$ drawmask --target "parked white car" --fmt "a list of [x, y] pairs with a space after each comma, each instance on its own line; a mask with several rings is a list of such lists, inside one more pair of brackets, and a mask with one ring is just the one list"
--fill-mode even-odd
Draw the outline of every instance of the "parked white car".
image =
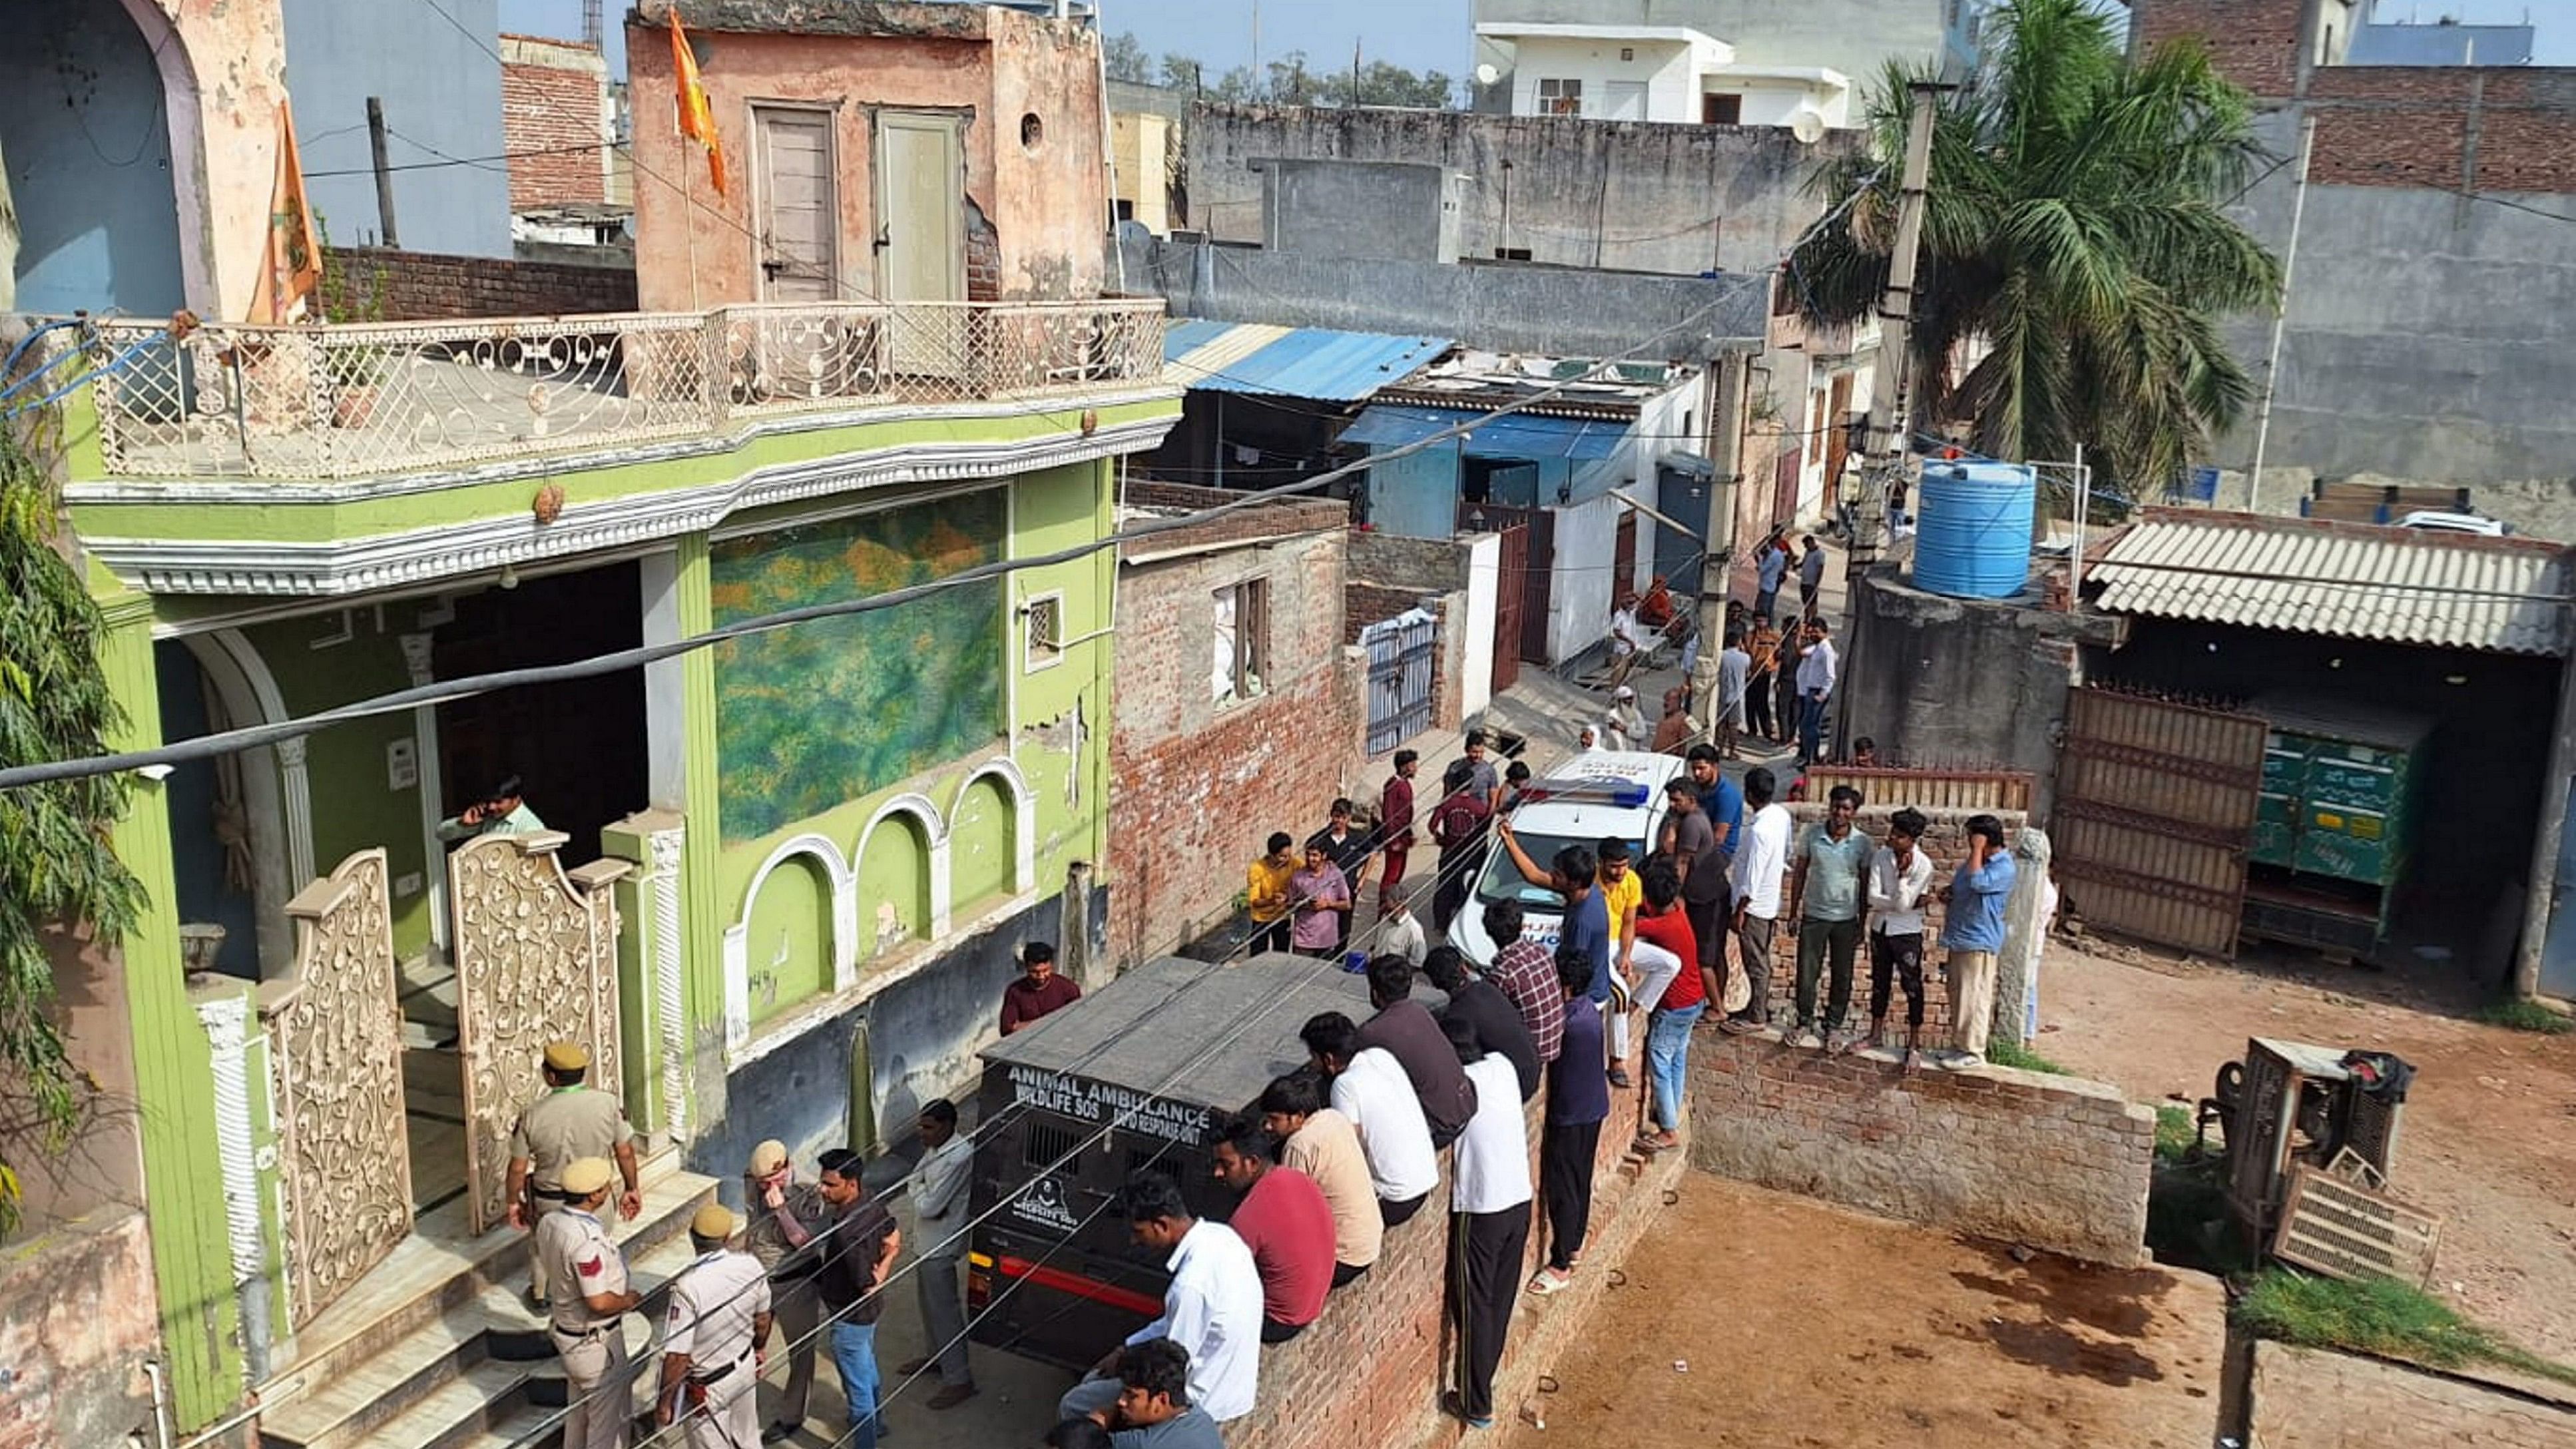
[[[1633, 860], [1640, 863], [1656, 843], [1668, 808], [1664, 785], [1686, 769], [1682, 758], [1661, 753], [1593, 751], [1564, 760], [1545, 777], [1533, 780], [1520, 806], [1508, 818], [1524, 852], [1544, 870], [1563, 846], [1577, 843], [1596, 850], [1603, 839], [1614, 836], [1629, 842]], [[1451, 924], [1446, 939], [1480, 967], [1490, 962], [1497, 947], [1484, 931], [1483, 906], [1509, 899], [1524, 907], [1523, 935], [1554, 952], [1561, 932], [1561, 902], [1554, 892], [1524, 880], [1497, 836], [1472, 894]]]

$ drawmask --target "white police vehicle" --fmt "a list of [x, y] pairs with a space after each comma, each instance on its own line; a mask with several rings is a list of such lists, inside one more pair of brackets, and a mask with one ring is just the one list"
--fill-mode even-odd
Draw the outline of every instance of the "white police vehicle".
[[[1562, 847], [1575, 843], [1597, 852], [1601, 840], [1615, 836], [1629, 843], [1633, 869], [1656, 846], [1668, 807], [1665, 784], [1685, 771], [1683, 759], [1662, 753], [1596, 751], [1571, 757], [1531, 784], [1509, 818], [1516, 839], [1533, 864], [1545, 871]], [[1487, 935], [1481, 917], [1486, 904], [1517, 901], [1524, 909], [1523, 936], [1554, 952], [1560, 936], [1562, 901], [1550, 888], [1529, 883], [1515, 866], [1497, 833], [1474, 890], [1450, 926], [1446, 939], [1480, 967], [1490, 963], [1497, 946]]]

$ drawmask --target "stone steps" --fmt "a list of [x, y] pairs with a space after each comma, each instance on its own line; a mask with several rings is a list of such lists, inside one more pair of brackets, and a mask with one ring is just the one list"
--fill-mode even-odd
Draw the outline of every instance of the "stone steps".
[[[562, 1403], [560, 1371], [540, 1318], [524, 1301], [526, 1235], [505, 1226], [477, 1237], [463, 1238], [463, 1204], [431, 1212], [393, 1255], [297, 1335], [295, 1360], [263, 1386], [262, 1443], [280, 1449], [435, 1449], [475, 1442], [528, 1411]], [[635, 1220], [611, 1224], [648, 1301], [625, 1320], [632, 1345], [649, 1338], [649, 1316], [659, 1310], [659, 1288], [689, 1260], [686, 1220], [714, 1194], [715, 1180], [681, 1172], [668, 1154], [647, 1160], [642, 1173], [644, 1208]]]

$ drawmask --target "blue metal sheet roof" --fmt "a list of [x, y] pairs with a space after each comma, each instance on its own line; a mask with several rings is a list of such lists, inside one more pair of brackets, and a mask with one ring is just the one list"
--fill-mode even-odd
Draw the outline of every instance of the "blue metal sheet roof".
[[[1559, 459], [1594, 461], [1613, 456], [1625, 440], [1630, 426], [1623, 422], [1569, 418], [1514, 413], [1482, 423], [1459, 441], [1464, 451], [1479, 456], [1530, 460]], [[1339, 442], [1390, 448], [1410, 443], [1475, 417], [1475, 412], [1382, 403], [1368, 408], [1339, 436]]]
[[1165, 330], [1167, 369], [1181, 385], [1191, 389], [1345, 402], [1365, 400], [1380, 388], [1401, 380], [1455, 346], [1450, 339], [1317, 329], [1281, 329], [1260, 324], [1231, 324], [1192, 319], [1178, 321]]

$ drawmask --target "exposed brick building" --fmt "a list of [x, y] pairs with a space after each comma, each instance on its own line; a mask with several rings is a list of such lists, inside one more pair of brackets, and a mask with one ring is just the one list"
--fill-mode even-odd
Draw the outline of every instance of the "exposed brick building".
[[[2205, 44], [2221, 70], [2257, 97], [2259, 134], [2276, 159], [2234, 209], [2278, 257], [2292, 254], [2292, 215], [2301, 212], [2259, 508], [2286, 512], [2311, 478], [2365, 473], [2473, 488], [2476, 505], [2552, 539], [2576, 538], [2576, 423], [2562, 403], [2576, 388], [2576, 352], [2567, 319], [2576, 316], [2576, 220], [2576, 69], [2522, 66], [2352, 64], [2346, 59], [2362, 10], [2346, 0], [2134, 0], [2134, 44], [2142, 51], [2182, 38]], [[2261, 385], [2270, 343], [2270, 317], [2240, 318], [2228, 336]], [[2219, 450], [2218, 462], [2241, 469], [2252, 460], [2253, 415]], [[2302, 129], [2314, 123], [2304, 208], [2298, 206]]]
[[[1271, 830], [1305, 834], [1321, 825], [1361, 746], [1364, 664], [1344, 643], [1347, 504], [1331, 499], [1267, 504], [1123, 546], [1116, 609], [1120, 663], [1113, 700], [1109, 942], [1114, 957], [1129, 961], [1172, 948], [1223, 918], [1244, 886], [1244, 869]], [[1129, 509], [1180, 512], [1241, 496], [1174, 485], [1130, 483]], [[1258, 692], [1219, 697], [1220, 610], [1229, 607]]]
[[511, 209], [516, 212], [608, 202], [615, 118], [606, 63], [598, 48], [574, 42], [519, 35], [502, 35], [502, 94]]

